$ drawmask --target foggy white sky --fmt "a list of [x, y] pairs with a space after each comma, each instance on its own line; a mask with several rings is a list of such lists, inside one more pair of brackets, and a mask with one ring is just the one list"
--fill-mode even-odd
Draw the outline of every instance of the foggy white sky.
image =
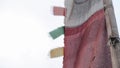
[[[52, 48], [59, 47], [63, 46], [63, 36], [60, 37], [55, 40], [51, 39], [51, 38], [48, 34], [48, 32], [56, 28], [64, 25], [63, 23], [64, 17], [60, 17], [54, 16], [52, 14], [52, 7], [55, 6], [64, 6], [64, 0], [0, 0], [0, 68], [62, 68], [62, 57], [58, 58], [52, 59], [49, 58], [49, 52]], [[119, 28], [119, 33], [120, 31], [120, 9], [118, 9], [118, 6], [120, 6], [120, 1], [118, 0], [113, 0], [115, 8], [115, 12], [117, 21]]]

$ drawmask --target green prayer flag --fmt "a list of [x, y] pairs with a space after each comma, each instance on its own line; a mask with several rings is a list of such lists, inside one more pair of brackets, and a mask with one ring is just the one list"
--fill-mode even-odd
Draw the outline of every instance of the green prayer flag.
[[52, 38], [55, 39], [63, 34], [64, 34], [64, 26], [63, 26], [61, 27], [60, 27], [54, 30], [49, 33]]

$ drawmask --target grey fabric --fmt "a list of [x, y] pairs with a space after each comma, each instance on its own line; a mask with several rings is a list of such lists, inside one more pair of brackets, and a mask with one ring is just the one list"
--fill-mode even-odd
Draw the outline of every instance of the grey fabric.
[[120, 43], [117, 43], [115, 47], [117, 57], [119, 65], [120, 68]]
[[114, 10], [112, 3], [112, 0], [103, 0], [105, 4], [106, 10], [106, 12], [107, 10], [109, 14], [108, 14], [110, 18], [111, 27], [112, 31], [112, 36], [115, 37], [119, 37], [119, 35], [116, 21], [115, 17]]
[[[114, 14], [114, 9], [112, 4], [112, 0], [103, 0], [104, 1], [105, 7], [106, 8], [106, 12], [108, 12], [108, 15], [110, 19], [110, 24], [111, 24], [111, 32], [113, 33], [111, 34], [112, 36], [111, 37], [115, 38], [115, 40], [117, 40], [118, 42], [114, 42], [114, 40], [111, 40], [112, 46], [111, 47], [113, 47], [113, 48], [110, 49], [114, 51], [111, 51], [111, 56], [113, 60], [112, 60], [112, 66], [113, 66], [113, 68], [120, 68], [120, 43], [118, 38], [119, 38], [119, 33], [118, 33], [117, 23], [116, 23], [115, 14]], [[118, 40], [117, 39], [118, 39]], [[114, 42], [114, 43], [113, 42]], [[114, 47], [113, 46], [114, 46]]]
[[68, 27], [74, 27], [78, 26], [82, 24], [87, 20], [88, 20], [88, 18], [96, 12], [103, 8], [104, 6], [103, 5], [103, 1], [101, 0], [65, 0], [65, 6], [67, 10], [67, 13], [65, 19], [65, 26]]

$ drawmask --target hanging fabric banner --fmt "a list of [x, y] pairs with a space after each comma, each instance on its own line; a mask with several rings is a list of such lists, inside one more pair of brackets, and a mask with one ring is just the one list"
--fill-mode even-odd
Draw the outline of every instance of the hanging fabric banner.
[[64, 55], [63, 68], [112, 68], [112, 62], [111, 57], [110, 48], [107, 44], [108, 40], [108, 37], [106, 25], [106, 20], [105, 16], [104, 5], [103, 0], [65, 0], [65, 6], [67, 10], [65, 20], [65, 37], [64, 41], [65, 45], [64, 50]]

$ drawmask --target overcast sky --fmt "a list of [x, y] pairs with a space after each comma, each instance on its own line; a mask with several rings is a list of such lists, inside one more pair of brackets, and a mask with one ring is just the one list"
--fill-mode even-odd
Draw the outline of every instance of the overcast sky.
[[[52, 14], [52, 7], [55, 6], [64, 6], [64, 0], [0, 0], [0, 68], [62, 68], [62, 59], [63, 57], [52, 59], [49, 58], [49, 51], [53, 48], [60, 47], [64, 45], [63, 42], [63, 36], [60, 37], [55, 40], [53, 40], [49, 35], [49, 34], [47, 33], [56, 28], [64, 25], [63, 23], [64, 17], [60, 17], [54, 16]], [[117, 21], [119, 28], [119, 33], [120, 31], [120, 9], [118, 9], [120, 5], [120, 1], [118, 0], [113, 0], [114, 4], [115, 12]]]

